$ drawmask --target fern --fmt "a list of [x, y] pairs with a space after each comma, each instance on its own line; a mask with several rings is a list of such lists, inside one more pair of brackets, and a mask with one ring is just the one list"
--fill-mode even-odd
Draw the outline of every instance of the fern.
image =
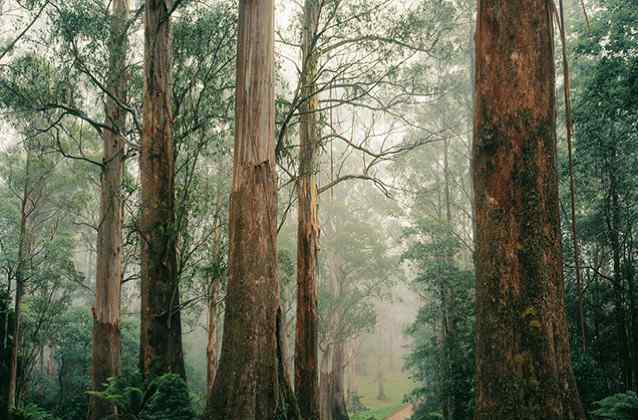
[[615, 394], [605, 398], [602, 400], [594, 403], [598, 408], [592, 412], [592, 415], [599, 419], [622, 420], [634, 420], [638, 419], [638, 395], [632, 391], [627, 391], [629, 392]]

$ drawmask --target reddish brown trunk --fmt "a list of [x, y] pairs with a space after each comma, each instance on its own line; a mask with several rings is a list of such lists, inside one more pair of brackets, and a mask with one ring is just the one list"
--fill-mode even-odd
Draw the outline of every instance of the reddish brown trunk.
[[158, 375], [171, 372], [185, 377], [181, 333], [179, 286], [177, 279], [175, 216], [175, 168], [172, 132], [170, 56], [171, 46], [169, 2], [161, 0], [148, 0], [145, 4], [144, 117], [144, 128], [140, 158], [142, 201], [142, 213], [140, 223], [140, 230], [142, 246], [142, 287], [141, 368], [147, 381]]
[[306, 0], [304, 10], [302, 96], [308, 99], [301, 105], [300, 151], [300, 165], [297, 189], [298, 193], [297, 273], [297, 316], [295, 350], [295, 390], [299, 399], [301, 413], [306, 420], [319, 420], [318, 332], [317, 291], [317, 260], [319, 235], [320, 231], [318, 213], [318, 198], [316, 174], [317, 170], [317, 157], [320, 139], [318, 107], [318, 99], [314, 94], [316, 90], [316, 68], [317, 64], [314, 41], [320, 7], [318, 0]]
[[[96, 300], [93, 313], [94, 317], [92, 349], [92, 386], [94, 391], [100, 391], [109, 378], [118, 376], [120, 371], [120, 304], [122, 273], [121, 245], [122, 239], [122, 206], [120, 191], [124, 163], [125, 141], [122, 134], [126, 121], [125, 113], [113, 98], [108, 96], [105, 105], [106, 123], [114, 129], [103, 131], [103, 170], [101, 175], [100, 220], [97, 237], [96, 290]], [[126, 21], [128, 13], [128, 2], [124, 0], [114, 0], [111, 20], [110, 59], [107, 89], [118, 101], [125, 102], [127, 85], [125, 72], [127, 45]], [[89, 419], [97, 420], [116, 415], [116, 408], [102, 399], [90, 396]]]
[[269, 420], [277, 418], [291, 418], [288, 411], [292, 406], [285, 398], [285, 383], [281, 377], [282, 370], [278, 336], [279, 285], [277, 275], [277, 205], [276, 168], [274, 136], [274, 1], [241, 0], [239, 14], [239, 44], [237, 62], [236, 115], [233, 178], [229, 217], [229, 276], [225, 305], [224, 332], [220, 362], [213, 388], [209, 395], [205, 418], [224, 420]]
[[520, 1], [500, 0], [480, 0], [476, 44], [476, 100], [473, 157], [477, 231], [475, 261], [476, 265], [477, 349], [476, 420], [511, 419], [565, 420], [585, 418], [572, 371], [565, 313], [556, 161], [555, 90], [552, 29], [549, 3], [544, 0], [532, 0], [524, 5]]

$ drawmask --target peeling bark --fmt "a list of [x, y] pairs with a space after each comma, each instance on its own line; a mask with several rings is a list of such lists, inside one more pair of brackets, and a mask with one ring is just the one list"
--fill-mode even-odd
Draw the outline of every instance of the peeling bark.
[[233, 173], [229, 218], [229, 277], [225, 305], [224, 331], [220, 363], [213, 387], [210, 393], [204, 418], [211, 420], [272, 420], [277, 418], [294, 419], [294, 398], [282, 377], [284, 369], [278, 337], [281, 333], [277, 313], [279, 309], [279, 284], [277, 276], [277, 186], [274, 133], [275, 129], [274, 88], [274, 1], [241, 0], [239, 15], [239, 45], [237, 59], [236, 122]]

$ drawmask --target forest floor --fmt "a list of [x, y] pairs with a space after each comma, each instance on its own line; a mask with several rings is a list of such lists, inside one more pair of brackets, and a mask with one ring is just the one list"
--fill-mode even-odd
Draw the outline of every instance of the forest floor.
[[404, 398], [416, 385], [404, 374], [397, 374], [399, 375], [387, 377], [384, 382], [384, 390], [387, 397], [385, 400], [377, 400], [378, 384], [374, 377], [363, 376], [358, 378], [359, 388], [359, 392], [362, 404], [369, 409], [363, 412], [358, 413], [352, 416], [352, 420], [367, 420], [371, 419], [380, 420], [392, 419], [393, 420], [406, 418], [410, 417], [398, 417], [395, 419], [394, 415], [401, 413], [407, 407]]

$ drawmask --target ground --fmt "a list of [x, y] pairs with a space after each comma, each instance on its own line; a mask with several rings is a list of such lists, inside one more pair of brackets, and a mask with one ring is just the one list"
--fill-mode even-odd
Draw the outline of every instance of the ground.
[[[403, 397], [410, 392], [415, 386], [405, 373], [398, 373], [397, 375], [388, 377], [384, 383], [385, 394], [389, 398], [383, 402], [376, 399], [377, 396], [378, 386], [373, 377], [359, 377], [359, 392], [361, 397], [361, 401], [369, 410], [352, 416], [352, 420], [367, 420], [371, 419], [380, 420], [388, 419], [395, 420], [401, 420], [409, 418], [410, 413], [406, 409], [406, 404]], [[394, 416], [395, 414], [400, 415], [408, 414], [408, 417]]]

